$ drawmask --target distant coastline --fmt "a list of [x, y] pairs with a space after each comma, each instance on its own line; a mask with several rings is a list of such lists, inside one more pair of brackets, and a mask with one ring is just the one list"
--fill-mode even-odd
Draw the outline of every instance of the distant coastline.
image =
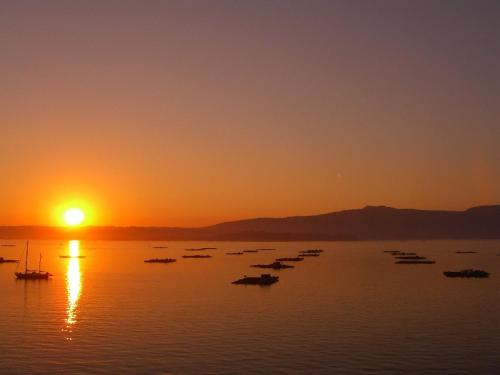
[[500, 239], [500, 205], [474, 207], [464, 211], [446, 211], [399, 209], [383, 206], [370, 206], [360, 209], [347, 210], [318, 215], [277, 218], [260, 218], [227, 222], [205, 227], [193, 228], [165, 227], [131, 227], [91, 226], [72, 229], [60, 227], [38, 226], [0, 226], [0, 239], [33, 239], [64, 240], [77, 238], [83, 240], [102, 240], [153, 241], [157, 240], [216, 241], [259, 241], [263, 242], [284, 241], [353, 241], [386, 240], [467, 239]]

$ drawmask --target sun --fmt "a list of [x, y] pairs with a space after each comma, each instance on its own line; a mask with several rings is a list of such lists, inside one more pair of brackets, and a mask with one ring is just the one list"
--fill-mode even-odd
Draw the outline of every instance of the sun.
[[75, 226], [79, 225], [83, 222], [85, 218], [85, 214], [84, 213], [81, 209], [77, 208], [69, 208], [71, 209], [67, 209], [64, 213], [64, 220], [67, 225], [71, 226]]

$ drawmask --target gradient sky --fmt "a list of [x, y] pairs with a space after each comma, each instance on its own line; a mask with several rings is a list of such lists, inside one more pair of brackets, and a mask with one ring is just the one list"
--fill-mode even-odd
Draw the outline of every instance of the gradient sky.
[[91, 217], [89, 224], [139, 225], [201, 225], [239, 218], [309, 214], [373, 205], [437, 209], [463, 209], [474, 205], [500, 203], [500, 1], [40, 1], [13, 0], [0, 2], [0, 187], [0, 224], [54, 224], [56, 208], [72, 204], [83, 205]]

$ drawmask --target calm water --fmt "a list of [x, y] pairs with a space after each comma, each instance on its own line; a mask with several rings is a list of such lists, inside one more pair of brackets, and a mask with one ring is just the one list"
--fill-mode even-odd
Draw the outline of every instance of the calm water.
[[[15, 264], [0, 264], [0, 373], [70, 373], [281, 374], [383, 373], [496, 374], [500, 366], [500, 255], [500, 241], [428, 241], [424, 242], [300, 243], [91, 242], [69, 243], [39, 241], [31, 243], [30, 264], [37, 265], [39, 251], [43, 250], [43, 268], [55, 274], [51, 281], [18, 281], [14, 279]], [[295, 264], [296, 269], [276, 271], [281, 281], [269, 287], [232, 285], [231, 281], [246, 275], [260, 274], [258, 269], [249, 268], [249, 264], [269, 262], [278, 257], [296, 255], [298, 250], [320, 247], [326, 251], [320, 256]], [[394, 265], [391, 256], [381, 251], [394, 248], [418, 253], [436, 260], [436, 265]], [[480, 267], [492, 273], [491, 279], [464, 280], [444, 278], [442, 270]], [[212, 259], [181, 259], [185, 248], [215, 246]], [[16, 243], [17, 247], [0, 247], [0, 256], [19, 258], [23, 253], [23, 242], [0, 241], [4, 243]], [[226, 256], [224, 252], [272, 246], [276, 251], [248, 253], [242, 256]], [[179, 260], [173, 264], [144, 264], [143, 259], [151, 257], [174, 257]], [[57, 256], [71, 252], [86, 255], [86, 259], [61, 259]], [[456, 250], [475, 250], [479, 254], [457, 255]], [[169, 249], [153, 249], [154, 245], [167, 245]]]

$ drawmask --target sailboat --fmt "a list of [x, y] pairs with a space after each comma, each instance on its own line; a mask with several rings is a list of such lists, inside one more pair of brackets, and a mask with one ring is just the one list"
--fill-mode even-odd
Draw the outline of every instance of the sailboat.
[[26, 244], [26, 251], [25, 268], [24, 272], [15, 272], [15, 275], [17, 279], [33, 280], [41, 280], [45, 279], [46, 280], [53, 275], [46, 271], [42, 271], [41, 268], [41, 261], [42, 257], [40, 252], [39, 265], [38, 270], [32, 270], [28, 269], [28, 261], [29, 245], [29, 241], [27, 241]]

